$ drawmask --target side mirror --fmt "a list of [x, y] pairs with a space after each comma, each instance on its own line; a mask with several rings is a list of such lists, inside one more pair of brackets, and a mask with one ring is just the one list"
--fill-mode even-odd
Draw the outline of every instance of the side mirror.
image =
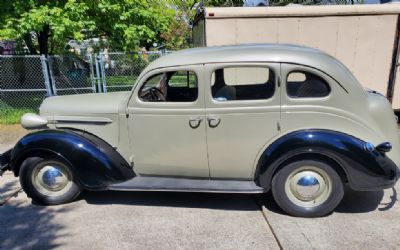
[[387, 152], [391, 151], [392, 147], [392, 144], [389, 142], [386, 142], [382, 143], [377, 146], [376, 145], [376, 150], [383, 153], [387, 153]]

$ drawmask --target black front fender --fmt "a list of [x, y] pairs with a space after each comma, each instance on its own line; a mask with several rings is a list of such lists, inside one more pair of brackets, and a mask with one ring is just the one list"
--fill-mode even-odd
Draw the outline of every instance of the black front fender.
[[67, 130], [44, 130], [29, 134], [21, 139], [16, 145], [12, 151], [11, 156], [10, 166], [15, 175], [19, 175], [19, 169], [23, 161], [28, 157], [41, 156], [47, 152], [63, 159], [70, 165], [76, 177], [78, 182], [83, 188], [91, 190], [100, 190], [105, 189], [111, 184], [122, 182], [134, 177], [135, 175], [131, 167], [114, 148], [99, 138], [83, 131]]
[[267, 190], [269, 190], [271, 181], [276, 170], [283, 166], [288, 161], [292, 159], [310, 156], [312, 157], [319, 156], [336, 163], [344, 174], [350, 186], [356, 190], [375, 190], [394, 186], [396, 179], [397, 165], [383, 153], [379, 152], [375, 149], [371, 151], [365, 149], [366, 142], [354, 137], [340, 132], [327, 130], [303, 130], [290, 133], [281, 137], [266, 149], [258, 163], [255, 177], [259, 184]]

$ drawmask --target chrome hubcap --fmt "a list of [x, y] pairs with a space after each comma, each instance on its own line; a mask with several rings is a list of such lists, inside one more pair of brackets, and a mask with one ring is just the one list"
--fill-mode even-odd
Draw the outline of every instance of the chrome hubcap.
[[293, 172], [288, 178], [285, 184], [285, 189], [288, 197], [291, 201], [297, 205], [307, 207], [312, 207], [320, 205], [328, 199], [331, 192], [331, 182], [329, 177], [326, 172], [321, 169], [315, 167], [309, 166], [305, 166]]
[[67, 176], [62, 173], [57, 167], [51, 166], [46, 166], [40, 170], [38, 174], [39, 182], [45, 187], [51, 190], [57, 191], [65, 187], [68, 182], [68, 180]]
[[57, 195], [61, 195], [67, 191], [72, 185], [70, 172], [64, 167], [60, 165], [50, 164], [39, 166], [34, 170], [32, 177], [33, 184], [37, 191], [45, 195], [53, 196]]

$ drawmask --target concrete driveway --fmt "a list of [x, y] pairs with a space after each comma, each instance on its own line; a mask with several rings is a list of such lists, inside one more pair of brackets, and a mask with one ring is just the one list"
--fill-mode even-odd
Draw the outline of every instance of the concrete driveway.
[[333, 213], [323, 218], [311, 219], [296, 218], [285, 215], [277, 206], [270, 195], [248, 195], [140, 192], [84, 192], [76, 202], [60, 206], [46, 207], [36, 205], [22, 192], [16, 197], [9, 197], [20, 188], [18, 180], [8, 173], [0, 179], [0, 200], [10, 199], [0, 209], [0, 249], [50, 248], [127, 249], [135, 248], [146, 249], [312, 249], [400, 249], [400, 206], [398, 201], [399, 183], [395, 188], [377, 192], [358, 192], [347, 190], [344, 200]]
[[[279, 248], [263, 216], [261, 209], [254, 201], [253, 197], [244, 195], [173, 193], [139, 192], [86, 192], [75, 202], [61, 206], [45, 207], [32, 204], [25, 194], [21, 193], [17, 198], [13, 198], [0, 209], [0, 248], [9, 249], [43, 248], [110, 249], [275, 249]], [[8, 174], [2, 181], [1, 193], [18, 189], [17, 181]]]

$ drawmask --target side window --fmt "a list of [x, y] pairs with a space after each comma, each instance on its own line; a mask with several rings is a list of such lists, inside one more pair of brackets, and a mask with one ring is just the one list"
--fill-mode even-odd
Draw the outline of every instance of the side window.
[[198, 94], [198, 84], [197, 77], [195, 73], [191, 71], [171, 71], [154, 75], [147, 79], [141, 88], [139, 92], [139, 97], [142, 101], [149, 102], [193, 102], [197, 100]]
[[322, 78], [312, 73], [303, 71], [295, 71], [288, 74], [286, 83], [287, 93], [289, 97], [296, 98], [315, 98], [328, 96], [330, 92], [330, 88], [328, 83]]
[[215, 70], [212, 75], [211, 80], [211, 85], [212, 95], [215, 100], [220, 101], [249, 100], [258, 100], [269, 99], [274, 95], [275, 87], [275, 76], [273, 71], [267, 67], [255, 66], [253, 67], [228, 67]]

